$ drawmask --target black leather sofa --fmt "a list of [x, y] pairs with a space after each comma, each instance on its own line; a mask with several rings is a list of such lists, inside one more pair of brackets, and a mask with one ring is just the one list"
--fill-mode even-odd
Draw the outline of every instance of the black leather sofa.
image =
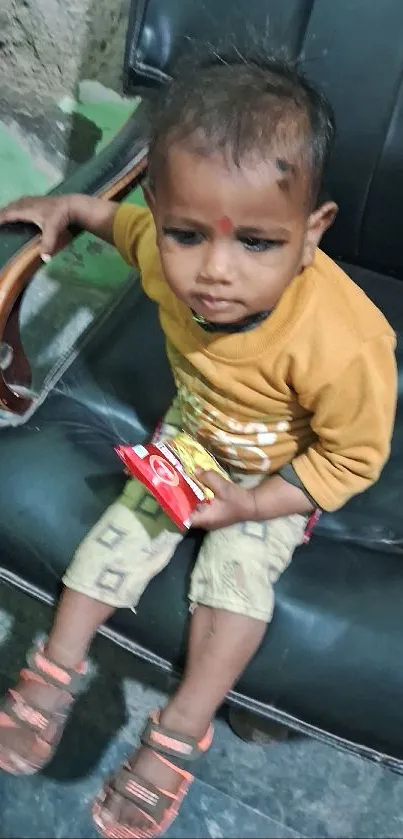
[[[147, 98], [165, 78], [189, 35], [213, 42], [225, 30], [241, 48], [245, 30], [265, 31], [270, 42], [301, 58], [307, 74], [326, 91], [335, 108], [339, 131], [327, 185], [341, 212], [324, 245], [384, 312], [398, 333], [398, 361], [403, 370], [401, 338], [403, 323], [403, 231], [401, 204], [403, 189], [403, 5], [401, 0], [273, 0], [186, 0], [137, 0], [132, 7], [125, 62], [126, 91]], [[401, 386], [391, 459], [377, 485], [333, 516], [323, 516], [310, 545], [301, 549], [278, 585], [275, 618], [262, 647], [228, 700], [298, 730], [385, 762], [397, 769], [403, 769], [403, 433]], [[124, 479], [112, 449], [113, 437], [135, 442], [148, 434], [169, 401], [173, 389], [154, 308], [141, 294], [136, 281], [83, 345], [80, 354], [34, 415], [35, 434], [31, 423], [0, 431], [0, 579], [50, 603], [57, 594], [61, 575], [80, 539], [121, 489]], [[151, 584], [136, 614], [121, 610], [105, 631], [119, 643], [162, 668], [181, 666], [187, 618], [188, 573], [200, 534], [191, 533], [168, 568]], [[14, 385], [29, 383], [29, 371], [21, 350], [16, 326], [20, 296], [39, 260], [34, 230], [20, 226], [0, 229], [0, 335], [15, 347], [14, 361], [0, 380], [0, 398], [15, 412], [23, 413], [29, 406]], [[144, 173], [148, 132], [142, 105], [110, 147], [62, 184], [57, 191], [84, 191], [122, 198]]]

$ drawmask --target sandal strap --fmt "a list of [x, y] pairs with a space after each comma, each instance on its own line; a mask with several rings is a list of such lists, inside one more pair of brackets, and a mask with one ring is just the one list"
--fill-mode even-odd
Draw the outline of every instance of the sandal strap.
[[[196, 759], [210, 747], [213, 737], [213, 729], [212, 725], [200, 740], [173, 731], [159, 724], [160, 710], [153, 710], [140, 737], [143, 746], [150, 748], [157, 758], [176, 772], [180, 781], [175, 793], [162, 789], [139, 775], [129, 763], [125, 763], [104, 788], [103, 792], [96, 805], [102, 809], [108, 790], [135, 804], [140, 811], [152, 822], [152, 826], [140, 834], [146, 836], [160, 835], [161, 830], [165, 830], [175, 817], [186, 793], [194, 777], [186, 765]], [[126, 825], [117, 825], [115, 830], [120, 831], [110, 835], [128, 836], [134, 835]]]
[[7, 714], [7, 716], [19, 725], [36, 733], [47, 742], [47, 734], [49, 727], [55, 724], [55, 713], [50, 714], [36, 706], [30, 702], [28, 703], [16, 690], [9, 690], [9, 695], [2, 707], [2, 712]]
[[167, 757], [173, 757], [180, 761], [180, 765], [184, 762], [185, 764], [195, 761], [208, 749], [211, 744], [212, 738], [212, 727], [210, 727], [208, 733], [200, 742], [194, 737], [178, 733], [159, 724], [159, 711], [154, 711], [150, 715], [143, 731], [140, 736], [141, 743], [161, 755]]
[[89, 678], [88, 666], [85, 664], [82, 671], [64, 668], [48, 657], [44, 652], [44, 644], [39, 644], [31, 649], [28, 653], [27, 658], [28, 669], [22, 671], [23, 677], [37, 676], [45, 683], [63, 690], [72, 697], [79, 695], [86, 689]]
[[135, 804], [143, 812], [157, 823], [161, 822], [166, 810], [171, 806], [176, 797], [175, 795], [170, 795], [161, 790], [151, 782], [147, 781], [131, 769], [129, 765], [125, 764], [114, 777], [110, 783], [111, 789], [127, 800]]

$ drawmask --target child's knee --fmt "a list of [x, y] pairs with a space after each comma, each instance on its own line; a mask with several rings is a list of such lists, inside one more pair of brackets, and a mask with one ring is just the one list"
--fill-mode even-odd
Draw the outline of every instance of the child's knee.
[[63, 580], [65, 586], [116, 608], [134, 608], [148, 584], [169, 562], [181, 538], [180, 533], [162, 530], [157, 536], [152, 537], [137, 515], [118, 501], [108, 510], [86, 537], [77, 550], [72, 561], [65, 574]]
[[247, 570], [243, 561], [234, 556], [227, 556], [217, 557], [215, 562], [212, 556], [200, 555], [192, 574], [190, 591], [191, 611], [198, 604], [209, 606], [215, 609], [221, 609], [269, 623], [272, 617], [274, 606], [274, 591], [265, 569], [260, 565], [252, 562]]
[[296, 547], [301, 543], [305, 526], [305, 517], [296, 515], [265, 522], [241, 522], [224, 529], [209, 532], [204, 541], [192, 576], [190, 598], [192, 602], [229, 610], [233, 612], [269, 622], [272, 617], [275, 599], [273, 587], [279, 576], [288, 567]]

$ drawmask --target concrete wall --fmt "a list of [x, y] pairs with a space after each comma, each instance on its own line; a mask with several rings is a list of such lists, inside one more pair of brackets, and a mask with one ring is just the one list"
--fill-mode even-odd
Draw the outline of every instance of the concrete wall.
[[56, 99], [62, 95], [74, 93], [77, 80], [85, 78], [96, 79], [107, 86], [119, 91], [121, 86], [121, 70], [129, 0], [0, 0], [0, 85], [19, 99], [33, 97], [33, 105], [39, 100]]
[[74, 100], [78, 98], [78, 83], [84, 79], [95, 80], [110, 90], [120, 92], [125, 38], [130, 0], [0, 0], [0, 121], [7, 126], [38, 160], [42, 157], [55, 169], [55, 177], [65, 174], [70, 162], [79, 163], [91, 155], [99, 138], [95, 126], [75, 113]]

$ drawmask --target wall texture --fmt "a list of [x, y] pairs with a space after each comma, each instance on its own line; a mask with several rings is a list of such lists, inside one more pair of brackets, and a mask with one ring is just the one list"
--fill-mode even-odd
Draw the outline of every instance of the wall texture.
[[95, 80], [105, 87], [98, 87], [103, 96], [120, 94], [125, 37], [130, 0], [0, 0], [0, 120], [42, 169], [50, 166], [55, 178], [64, 175], [70, 166], [81, 163], [94, 153], [102, 135], [96, 123], [81, 113], [74, 101], [79, 98], [79, 82], [83, 80]]
[[121, 87], [121, 71], [129, 0], [0, 0], [0, 87], [18, 100], [31, 100], [31, 107], [43, 100], [56, 100], [64, 94], [74, 94], [78, 80], [85, 78], [96, 79], [107, 86], [119, 91]]

